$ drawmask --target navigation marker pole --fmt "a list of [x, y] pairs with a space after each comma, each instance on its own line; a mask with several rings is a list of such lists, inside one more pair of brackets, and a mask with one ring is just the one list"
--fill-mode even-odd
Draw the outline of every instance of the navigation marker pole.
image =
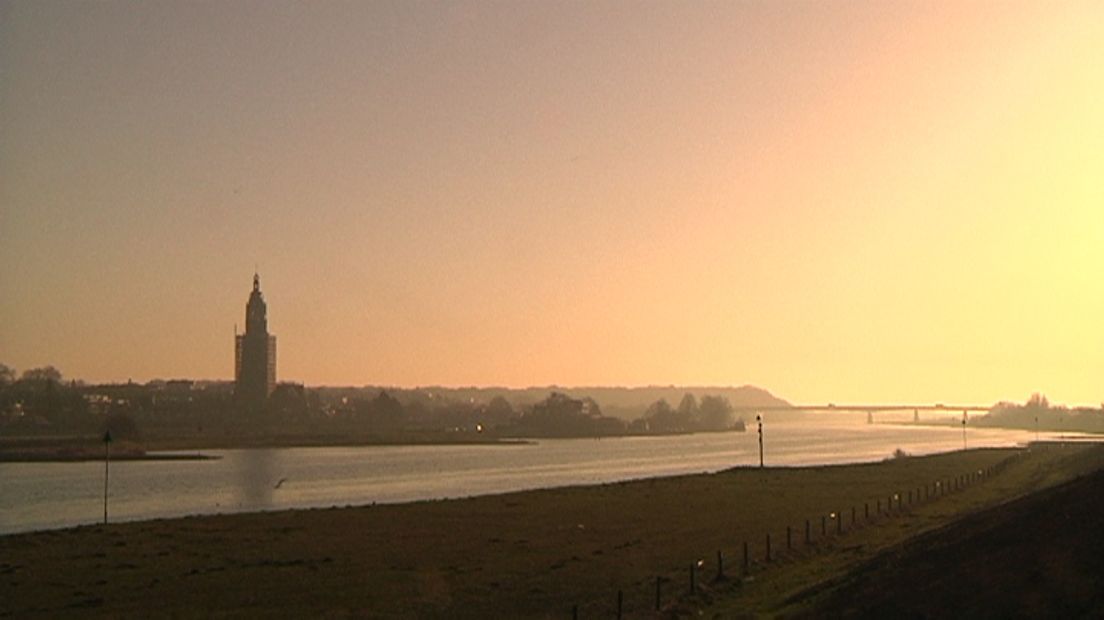
[[109, 430], [104, 433], [103, 440], [105, 447], [105, 465], [104, 488], [104, 506], [103, 521], [106, 526], [108, 520], [108, 490], [109, 474], [110, 452], [110, 445], [112, 441], [112, 437]]
[[762, 418], [761, 414], [757, 414], [756, 418], [758, 425], [758, 435], [760, 468], [764, 468], [763, 441], [763, 427]]

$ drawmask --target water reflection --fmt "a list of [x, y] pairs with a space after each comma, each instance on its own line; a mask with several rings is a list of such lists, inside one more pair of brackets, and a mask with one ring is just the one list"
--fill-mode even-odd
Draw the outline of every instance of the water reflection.
[[280, 449], [257, 449], [249, 450], [235, 451], [233, 460], [239, 482], [236, 499], [238, 505], [247, 510], [259, 510], [273, 507], [273, 492], [287, 483], [287, 479], [279, 476], [280, 464]]

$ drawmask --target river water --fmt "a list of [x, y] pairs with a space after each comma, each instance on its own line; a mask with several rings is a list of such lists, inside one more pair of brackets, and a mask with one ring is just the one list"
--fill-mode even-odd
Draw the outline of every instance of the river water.
[[[219, 460], [114, 462], [110, 466], [109, 512], [111, 521], [136, 520], [204, 514], [397, 502], [471, 496], [545, 487], [601, 483], [629, 479], [711, 471], [758, 464], [758, 440], [754, 423], [743, 433], [712, 433], [679, 436], [544, 440], [525, 445], [420, 446], [291, 448], [205, 451]], [[789, 466], [878, 461], [889, 457], [897, 447], [916, 455], [963, 449], [963, 434], [960, 428], [858, 423], [834, 420], [766, 424], [765, 433], [766, 465]], [[58, 528], [101, 522], [103, 517], [104, 463], [0, 463], [0, 533]], [[1032, 432], [994, 429], [968, 429], [968, 447], [1023, 445], [1036, 437]]]

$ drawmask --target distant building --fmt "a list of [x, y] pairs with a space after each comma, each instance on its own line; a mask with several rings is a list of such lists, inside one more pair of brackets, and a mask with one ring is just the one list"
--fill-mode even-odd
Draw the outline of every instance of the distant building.
[[244, 334], [235, 334], [235, 399], [243, 406], [249, 409], [261, 409], [276, 386], [276, 337], [267, 332], [267, 308], [259, 286], [259, 276], [255, 273], [253, 281], [253, 288], [246, 306], [246, 319]]

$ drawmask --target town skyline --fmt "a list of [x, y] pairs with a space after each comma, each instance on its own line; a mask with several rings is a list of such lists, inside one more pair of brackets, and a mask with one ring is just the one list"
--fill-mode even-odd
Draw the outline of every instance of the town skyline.
[[227, 6], [114, 2], [90, 4], [0, 2], [0, 265], [0, 361], [21, 370], [53, 364], [68, 376], [96, 382], [177, 378], [233, 380], [228, 338], [241, 317], [240, 293], [257, 265], [264, 276], [272, 332], [280, 335], [280, 377], [312, 385], [576, 386], [756, 385], [796, 402], [1019, 402], [1037, 391], [1060, 403], [1095, 404], [1104, 399], [1104, 294], [1094, 273], [1103, 260], [1104, 75], [1096, 67], [1104, 34], [1104, 8], [1093, 2], [979, 4], [909, 2], [787, 6], [783, 3], [519, 5], [493, 2], [340, 4], [244, 3]]

